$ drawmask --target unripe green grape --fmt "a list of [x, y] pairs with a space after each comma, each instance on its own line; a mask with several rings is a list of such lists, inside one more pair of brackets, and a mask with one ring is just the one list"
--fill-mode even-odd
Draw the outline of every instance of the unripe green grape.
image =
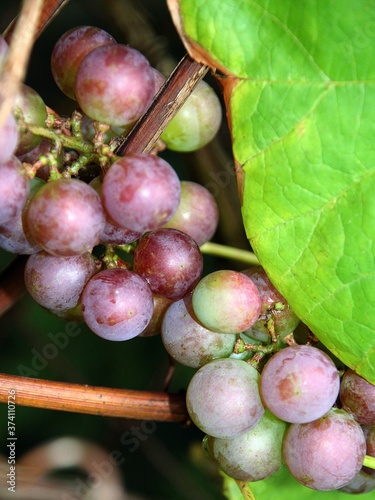
[[205, 446], [209, 455], [219, 466], [229, 476], [242, 481], [258, 481], [266, 478], [274, 474], [283, 465], [282, 449], [282, 445], [285, 432], [287, 428], [287, 423], [279, 419], [266, 409], [264, 414], [260, 420], [255, 426], [245, 433], [235, 438], [224, 439], [220, 439], [207, 436]]
[[210, 142], [214, 138], [218, 131], [222, 120], [222, 111], [220, 102], [215, 92], [207, 83], [201, 81], [181, 108], [166, 128], [161, 136], [161, 138], [169, 149], [181, 152], [187, 152], [194, 151], [201, 148]]
[[[47, 112], [45, 104], [40, 95], [32, 88], [26, 85], [22, 84], [19, 91], [16, 96], [14, 106], [15, 112], [19, 109], [22, 113], [23, 120], [27, 124], [41, 127], [45, 127], [45, 123], [47, 116]], [[19, 132], [19, 140], [15, 154], [18, 156], [26, 153], [38, 146], [42, 138], [27, 130]]]

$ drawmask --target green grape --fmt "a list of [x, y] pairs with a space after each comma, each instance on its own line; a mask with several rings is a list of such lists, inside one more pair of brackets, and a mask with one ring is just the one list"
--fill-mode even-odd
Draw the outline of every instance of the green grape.
[[256, 481], [264, 479], [275, 473], [283, 465], [282, 448], [284, 435], [287, 428], [287, 423], [279, 419], [266, 409], [264, 414], [260, 420], [255, 426], [245, 433], [235, 438], [220, 439], [207, 436], [206, 441], [204, 444], [210, 456], [226, 474], [236, 479], [244, 481]]
[[194, 151], [201, 148], [210, 142], [218, 132], [222, 118], [221, 104], [214, 90], [206, 83], [201, 81], [185, 103], [163, 132], [161, 138], [169, 149], [181, 152], [187, 152]]

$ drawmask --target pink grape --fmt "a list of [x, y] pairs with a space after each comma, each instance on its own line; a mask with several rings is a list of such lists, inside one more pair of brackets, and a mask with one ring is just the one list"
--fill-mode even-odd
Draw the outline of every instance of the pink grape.
[[217, 358], [225, 358], [231, 356], [236, 340], [236, 334], [225, 334], [217, 333], [207, 329], [200, 324], [194, 314], [191, 302], [191, 294], [171, 304], [166, 311], [163, 319], [161, 332], [162, 340], [164, 346], [171, 357], [182, 365], [197, 368]]
[[161, 333], [162, 323], [165, 313], [172, 302], [170, 299], [153, 294], [153, 303], [154, 305], [152, 317], [149, 323], [139, 336], [142, 337], [147, 337], [157, 335]]
[[104, 177], [102, 188], [102, 199], [105, 210], [114, 223], [126, 229], [142, 233], [155, 229], [167, 222], [177, 209], [180, 199], [180, 183], [177, 175], [173, 168], [166, 161], [159, 157], [150, 154], [127, 155], [114, 162]]
[[230, 270], [220, 270], [209, 274], [202, 278], [193, 291], [192, 301], [194, 311], [198, 319], [205, 327], [214, 331], [225, 333], [240, 333], [253, 325], [258, 318], [260, 310], [260, 300], [258, 290], [250, 278], [239, 272]]
[[190, 181], [181, 181], [181, 200], [176, 212], [172, 217], [163, 227], [174, 228], [189, 234], [197, 243], [200, 246], [212, 238], [217, 228], [219, 220], [219, 212], [217, 204], [214, 197], [205, 187]]
[[358, 494], [372, 492], [375, 488], [375, 477], [373, 477], [368, 474], [362, 469], [352, 480], [339, 490], [345, 493], [354, 494]]
[[263, 403], [277, 417], [290, 423], [303, 423], [310, 422], [319, 418], [329, 411], [338, 397], [340, 382], [338, 370], [331, 359], [323, 352], [315, 347], [304, 345], [287, 347], [273, 355], [268, 361], [262, 370], [260, 382], [260, 391]]
[[25, 270], [25, 285], [27, 290], [36, 302], [47, 309], [51, 309], [55, 311], [64, 311], [77, 306], [83, 289], [87, 282], [93, 275], [96, 271], [96, 267], [94, 259], [88, 252], [82, 255], [67, 257], [55, 257], [43, 251], [29, 257], [26, 263]]
[[99, 28], [88, 26], [78, 26], [64, 33], [57, 41], [53, 49], [51, 57], [51, 71], [56, 84], [69, 98], [75, 99], [74, 85], [77, 71], [84, 57], [94, 49], [102, 45], [115, 44], [116, 42], [112, 36], [105, 31]]
[[151, 290], [146, 281], [135, 273], [121, 268], [101, 271], [89, 280], [83, 292], [81, 301], [83, 316], [87, 325], [95, 334], [107, 340], [118, 341], [128, 340], [142, 333], [151, 320], [153, 312], [153, 298]]
[[203, 268], [203, 259], [198, 246], [194, 240], [187, 234], [177, 230], [176, 229], [157, 229], [146, 234], [139, 242], [134, 252], [134, 258], [133, 263], [135, 272], [146, 279], [154, 293], [173, 300], [178, 300], [190, 292], [199, 280], [201, 276]]
[[284, 438], [283, 452], [286, 465], [293, 476], [302, 484], [312, 489], [324, 491], [335, 490], [343, 487], [351, 481], [360, 471], [365, 457], [366, 449], [365, 437], [360, 426], [349, 413], [343, 410], [334, 408], [322, 417], [311, 422], [303, 424], [291, 424]]
[[[366, 440], [366, 453], [367, 455], [375, 458], [375, 426], [362, 426], [362, 428], [364, 432]], [[375, 469], [374, 469], [367, 467], [363, 467], [363, 471], [367, 474], [371, 476], [375, 479]], [[375, 487], [375, 482], [374, 485]]]
[[9, 47], [6, 41], [3, 36], [0, 35], [0, 68], [2, 64], [3, 64], [8, 52], [9, 48]]
[[[142, 235], [142, 233], [123, 228], [116, 224], [112, 221], [108, 214], [105, 213], [105, 224], [103, 229], [100, 235], [100, 244], [107, 244], [124, 245], [129, 244], [139, 239]], [[90, 182], [90, 186], [94, 188], [101, 197], [102, 191], [102, 183], [100, 177], [96, 177]]]
[[105, 218], [99, 196], [94, 189], [82, 181], [75, 179], [59, 179], [48, 183], [39, 190], [30, 202], [27, 214], [27, 223], [31, 236], [44, 250], [53, 255], [62, 256], [79, 255], [91, 250], [98, 242], [105, 223]]
[[220, 438], [232, 438], [240, 435], [248, 431], [258, 423], [265, 411], [260, 399], [258, 387], [259, 375], [256, 369], [244, 361], [230, 358], [222, 358], [211, 361], [200, 368], [192, 378], [188, 386], [186, 397], [186, 402], [189, 415], [197, 427], [210, 436]]
[[82, 61], [76, 74], [75, 87], [75, 94], [78, 102], [84, 113], [94, 120], [114, 126], [125, 126], [133, 123], [145, 113], [154, 96], [155, 82], [152, 68], [146, 58], [137, 50], [121, 44], [111, 44], [98, 47], [90, 52]]
[[0, 164], [0, 174], [1, 178], [0, 189], [0, 225], [5, 225], [21, 213], [29, 194], [29, 184], [28, 179], [23, 170], [21, 162], [14, 156], [11, 156], [9, 160]]
[[30, 233], [27, 225], [25, 221], [29, 204], [35, 193], [46, 183], [37, 177], [28, 181], [28, 196], [26, 201], [21, 210], [18, 210], [4, 225], [0, 226], [0, 247], [9, 252], [22, 255], [30, 255], [41, 251], [42, 249], [33, 239]]
[[375, 386], [356, 373], [352, 370], [348, 369], [345, 373], [341, 381], [340, 392], [340, 398], [343, 408], [352, 414], [359, 423], [368, 426], [375, 426]]
[[17, 123], [13, 115], [14, 114], [9, 114], [4, 121], [0, 126], [0, 164], [7, 162], [15, 153], [19, 139], [19, 135], [18, 130]]

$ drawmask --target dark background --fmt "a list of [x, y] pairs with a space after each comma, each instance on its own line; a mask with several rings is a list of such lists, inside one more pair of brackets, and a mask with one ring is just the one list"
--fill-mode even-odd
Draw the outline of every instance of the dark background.
[[[201, 452], [202, 433], [193, 426], [185, 428], [177, 424], [160, 423], [144, 428], [153, 430], [137, 447], [121, 442], [121, 436], [126, 432], [133, 433], [132, 426], [141, 424], [132, 421], [17, 406], [16, 414], [17, 457], [51, 439], [66, 436], [73, 436], [90, 441], [104, 448], [107, 453], [117, 449], [125, 459], [121, 469], [123, 480], [132, 497], [153, 500], [206, 500], [223, 498], [220, 492], [221, 481], [214, 468]], [[50, 53], [59, 36], [72, 27], [84, 24], [100, 27], [112, 34], [119, 43], [128, 43], [142, 51], [154, 66], [167, 74], [185, 52], [173, 25], [164, 0], [129, 1], [125, 0], [71, 0], [36, 41], [29, 64], [26, 82], [40, 94], [47, 105], [64, 116], [69, 116], [75, 108], [75, 103], [63, 95], [55, 85], [50, 72]], [[97, 337], [83, 325], [79, 323], [80, 333], [69, 341], [68, 345], [38, 371], [29, 375], [42, 379], [128, 389], [161, 391], [168, 370], [168, 358], [159, 337], [137, 338], [127, 342], [109, 342]], [[214, 241], [248, 249], [242, 226], [230, 151], [230, 137], [225, 120], [216, 140], [201, 152], [192, 154], [177, 154], [166, 151], [161, 154], [176, 168], [181, 179], [192, 180], [208, 185], [224, 172], [230, 182], [224, 186], [218, 182], [214, 193], [219, 204], [221, 221]], [[66, 323], [43, 310], [26, 294], [0, 320], [0, 339], [1, 373], [20, 375], [20, 365], [30, 369], [36, 352], [41, 354], [50, 340], [49, 334], [55, 335], [65, 331]], [[2, 0], [0, 4], [0, 30], [4, 30], [20, 9], [21, 1]], [[177, 366], [169, 391], [176, 392], [185, 390], [194, 370]], [[206, 257], [204, 273], [220, 268], [232, 268], [245, 267], [232, 262]], [[1, 453], [6, 454], [6, 405], [0, 404], [0, 433]], [[15, 256], [0, 250], [0, 272]], [[209, 76], [209, 80], [220, 95], [220, 90]], [[0, 498], [6, 498], [4, 491], [0, 490]], [[149, 32], [142, 26], [146, 21]]]

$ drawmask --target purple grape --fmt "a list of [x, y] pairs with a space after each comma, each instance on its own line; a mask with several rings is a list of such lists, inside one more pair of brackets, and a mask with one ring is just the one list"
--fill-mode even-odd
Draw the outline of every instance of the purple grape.
[[[108, 214], [105, 213], [105, 224], [103, 229], [100, 235], [100, 243], [104, 244], [108, 244], [123, 245], [129, 244], [139, 239], [142, 235], [142, 233], [123, 228], [114, 223], [110, 218]], [[94, 188], [101, 197], [102, 189], [102, 183], [100, 177], [96, 177], [90, 182], [90, 186]]]
[[171, 357], [182, 365], [194, 368], [198, 368], [212, 360], [218, 358], [225, 358], [231, 356], [236, 340], [236, 335], [217, 333], [207, 329], [200, 324], [197, 320], [192, 309], [191, 294], [171, 304], [165, 313], [162, 325], [161, 335], [164, 346]]
[[222, 358], [214, 360], [203, 366], [194, 374], [188, 386], [186, 398], [187, 409], [190, 417], [197, 427], [210, 436], [220, 438], [232, 438], [245, 433], [257, 424], [264, 413], [264, 409], [260, 399], [258, 387], [259, 375], [256, 369], [244, 361], [228, 358]]
[[173, 216], [163, 227], [174, 228], [189, 234], [197, 243], [200, 246], [212, 238], [217, 228], [219, 219], [219, 213], [217, 204], [214, 198], [206, 188], [194, 182], [188, 181], [181, 181], [181, 199], [177, 210]]
[[[362, 428], [364, 432], [366, 440], [366, 453], [367, 455], [375, 458], [375, 428], [373, 425], [372, 427], [366, 426], [362, 426]], [[370, 476], [372, 476], [375, 480], [375, 469], [374, 469], [367, 467], [363, 467], [363, 471]]]
[[15, 153], [19, 139], [19, 135], [18, 130], [17, 123], [13, 115], [9, 113], [9, 116], [5, 120], [0, 126], [0, 164], [7, 162]]
[[53, 48], [51, 59], [51, 69], [53, 77], [58, 87], [69, 97], [75, 99], [74, 85], [77, 71], [82, 61], [86, 55], [94, 49], [102, 45], [117, 44], [113, 37], [103, 30], [99, 28], [88, 26], [79, 26], [69, 30], [60, 37]]
[[27, 225], [33, 238], [44, 250], [53, 255], [60, 256], [70, 256], [82, 254], [90, 250], [99, 243], [99, 239], [105, 223], [105, 218], [99, 196], [94, 189], [82, 181], [75, 179], [59, 179], [48, 183], [39, 190], [31, 201], [27, 213]]
[[255, 266], [242, 272], [253, 281], [257, 288], [260, 296], [261, 304], [260, 314], [267, 319], [261, 319], [255, 322], [254, 325], [245, 332], [248, 336], [253, 338], [262, 342], [269, 342], [271, 339], [269, 321], [272, 320], [273, 333], [277, 336], [283, 337], [293, 332], [301, 320], [296, 315], [291, 309], [284, 297], [277, 291], [270, 281], [263, 268], [259, 266]]
[[35, 242], [30, 233], [25, 220], [29, 204], [32, 198], [41, 187], [45, 185], [45, 181], [35, 178], [28, 181], [28, 197], [21, 211], [18, 211], [7, 223], [0, 226], [0, 247], [7, 251], [15, 254], [26, 255], [35, 254], [43, 249]]
[[164, 84], [166, 80], [166, 79], [162, 73], [155, 68], [152, 67], [152, 71], [154, 79], [154, 95], [156, 95]]
[[18, 215], [13, 222], [12, 225], [4, 226], [0, 226], [0, 248], [8, 252], [20, 255], [30, 255], [38, 252], [42, 250], [40, 246], [26, 235], [22, 221], [22, 215]]
[[0, 35], [0, 68], [2, 64], [3, 64], [8, 52], [9, 48], [9, 47], [6, 41], [3, 36]]
[[222, 439], [207, 437], [206, 444], [209, 455], [227, 475], [235, 479], [248, 482], [258, 481], [271, 476], [283, 465], [282, 446], [284, 435], [287, 427], [286, 423], [280, 420], [267, 410], [265, 410], [264, 414], [257, 424], [248, 431], [235, 438]]
[[83, 292], [81, 300], [82, 312], [86, 323], [91, 330], [100, 337], [108, 340], [117, 341], [129, 340], [143, 332], [151, 320], [153, 312], [153, 298], [151, 290], [146, 281], [135, 273], [125, 269], [118, 268], [101, 271], [89, 280]]
[[43, 251], [29, 257], [26, 263], [25, 270], [25, 285], [27, 290], [36, 302], [45, 308], [57, 311], [65, 311], [77, 306], [83, 289], [87, 282], [93, 275], [96, 271], [96, 267], [94, 259], [88, 252], [82, 255], [67, 257], [55, 257]]
[[147, 326], [142, 332], [139, 336], [142, 337], [147, 337], [157, 335], [161, 333], [162, 323], [165, 313], [172, 302], [171, 300], [164, 297], [158, 296], [154, 294], [153, 297], [153, 302], [154, 306], [153, 310], [153, 314], [149, 324]]
[[133, 123], [144, 114], [153, 99], [155, 86], [154, 73], [147, 59], [137, 50], [121, 44], [111, 44], [98, 47], [90, 52], [82, 61], [76, 74], [75, 87], [76, 98], [84, 113], [94, 120], [114, 126], [125, 126]]
[[360, 470], [358, 474], [347, 484], [339, 490], [345, 493], [354, 494], [358, 494], [372, 492], [375, 488], [375, 477], [372, 477], [364, 472], [363, 470]]
[[291, 423], [306, 423], [318, 419], [328, 412], [335, 402], [339, 393], [340, 380], [338, 371], [332, 360], [324, 353], [315, 347], [304, 345], [299, 345], [285, 348], [272, 356], [262, 370], [260, 381], [260, 391], [263, 403], [276, 417]]
[[21, 213], [29, 195], [29, 184], [28, 179], [23, 170], [21, 162], [16, 157], [12, 156], [8, 161], [0, 164], [0, 175], [1, 179], [0, 188], [0, 225], [6, 225]]
[[302, 484], [312, 489], [324, 491], [335, 490], [343, 487], [351, 481], [361, 470], [366, 451], [365, 437], [360, 426], [349, 413], [333, 407], [325, 416], [305, 424], [292, 424], [285, 435], [283, 448], [284, 460], [291, 474]]
[[370, 383], [350, 369], [348, 369], [345, 373], [341, 381], [340, 394], [340, 400], [344, 409], [351, 413], [360, 424], [370, 426], [375, 426], [375, 385]]
[[[19, 91], [16, 96], [14, 103], [14, 110], [20, 109], [22, 113], [23, 119], [26, 124], [33, 125], [41, 127], [45, 127], [45, 124], [47, 116], [47, 111], [44, 101], [38, 93], [27, 85], [22, 84]], [[22, 155], [36, 147], [41, 141], [41, 137], [37, 136], [26, 130], [19, 133], [19, 140], [15, 154], [18, 156]]]
[[258, 290], [250, 278], [239, 272], [228, 270], [220, 270], [206, 275], [198, 284], [193, 293], [192, 300], [194, 312], [201, 323], [207, 328], [217, 332], [226, 333], [240, 333], [250, 327], [258, 319], [260, 308], [260, 300]]
[[173, 300], [178, 300], [190, 292], [200, 279], [203, 268], [203, 259], [198, 246], [194, 240], [187, 234], [174, 229], [157, 229], [146, 234], [139, 242], [134, 252], [134, 259], [133, 261], [134, 271], [146, 279], [154, 293]]
[[153, 155], [143, 154], [139, 155], [128, 155], [114, 162], [104, 177], [102, 189], [102, 195], [103, 205], [109, 216], [119, 226], [129, 230], [142, 233], [158, 228], [170, 219], [177, 209], [180, 199], [180, 184], [177, 174], [169, 164], [163, 159]]

